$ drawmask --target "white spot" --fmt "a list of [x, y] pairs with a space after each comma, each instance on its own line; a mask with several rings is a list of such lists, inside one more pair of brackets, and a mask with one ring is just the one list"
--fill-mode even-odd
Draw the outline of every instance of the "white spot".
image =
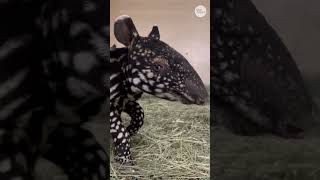
[[117, 139], [121, 139], [123, 137], [123, 133], [121, 132], [120, 132], [117, 137]]
[[152, 72], [148, 72], [150, 73], [147, 73], [147, 76], [149, 79], [154, 77], [154, 74]]
[[83, 10], [86, 12], [90, 12], [96, 10], [97, 6], [96, 8], [96, 4], [91, 1], [85, 1], [84, 4]]
[[153, 80], [149, 80], [149, 83], [152, 87], [154, 85], [155, 81]]
[[137, 93], [141, 92], [141, 90], [139, 88], [132, 86], [130, 88], [132, 92]]
[[75, 67], [76, 70], [82, 73], [86, 73], [90, 71], [96, 64], [97, 66], [97, 60], [94, 54], [89, 52], [80, 52], [75, 55], [73, 59], [73, 63]]
[[157, 87], [160, 88], [164, 88], [164, 84], [158, 84]]
[[96, 89], [85, 81], [83, 81], [74, 77], [69, 77], [67, 80], [67, 87], [70, 93], [78, 97], [84, 97], [88, 94], [92, 93], [93, 94], [99, 94], [97, 90], [98, 89]]
[[68, 52], [64, 51], [59, 51], [57, 55], [59, 59], [63, 66], [65, 66], [65, 67], [69, 65], [70, 61], [70, 54]]
[[27, 74], [30, 71], [26, 69], [25, 69], [23, 70], [22, 70], [16, 74], [15, 75], [4, 82], [1, 82], [0, 89], [0, 98], [4, 97], [7, 93], [18, 87], [21, 82], [25, 79]]
[[129, 135], [129, 133], [127, 131], [125, 134], [125, 137], [128, 137]]
[[162, 89], [155, 89], [155, 92], [159, 93], [163, 92]]
[[12, 114], [16, 108], [17, 108], [26, 101], [27, 101], [28, 97], [24, 97], [20, 98], [9, 103], [3, 106], [0, 110], [0, 120], [5, 119], [9, 116], [10, 116], [11, 112]]
[[148, 88], [150, 87], [148, 86], [144, 84], [143, 83], [142, 88], [143, 90], [147, 92], [151, 92], [152, 91]]
[[139, 73], [138, 75], [141, 80], [147, 83], [148, 82], [146, 78], [143, 73]]
[[110, 100], [112, 100], [120, 93], [116, 92], [114, 93], [110, 96]]
[[132, 71], [130, 72], [134, 73], [138, 71], [138, 69], [134, 69], [136, 68], [132, 69]]
[[110, 88], [110, 93], [111, 93], [116, 90], [116, 89], [119, 85], [120, 84], [116, 84]]
[[137, 85], [142, 81], [138, 78], [134, 78], [133, 80], [133, 84]]
[[86, 31], [88, 31], [92, 28], [89, 25], [89, 24], [82, 22], [74, 22], [73, 24], [72, 22], [70, 29], [70, 33], [71, 37], [77, 36], [80, 33]]
[[11, 168], [11, 160], [8, 158], [1, 160], [0, 163], [0, 171], [1, 173], [5, 173], [9, 171]]
[[24, 37], [25, 38], [21, 38], [11, 39], [6, 42], [3, 43], [0, 47], [0, 60], [2, 60], [6, 58], [6, 57], [17, 49], [24, 45], [26, 42], [25, 43], [26, 38]]
[[116, 74], [112, 74], [110, 77], [110, 81], [119, 75], [121, 73], [114, 73]]
[[234, 81], [234, 80], [239, 78], [239, 75], [236, 74], [231, 72], [232, 71], [228, 71], [224, 73], [224, 78], [226, 82], [229, 82]]
[[227, 68], [228, 67], [228, 63], [224, 62], [222, 63], [220, 63], [220, 69], [223, 70]]

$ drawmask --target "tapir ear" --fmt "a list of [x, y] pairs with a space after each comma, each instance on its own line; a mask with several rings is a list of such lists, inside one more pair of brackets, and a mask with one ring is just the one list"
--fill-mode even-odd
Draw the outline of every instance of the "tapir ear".
[[160, 35], [159, 31], [158, 26], [153, 26], [152, 30], [149, 34], [148, 37], [151, 38], [158, 40], [160, 39]]
[[139, 36], [139, 35], [131, 18], [132, 17], [130, 17], [126, 15], [121, 15], [115, 20], [114, 27], [114, 33], [117, 40], [121, 43], [126, 46], [129, 46], [131, 42], [132, 42], [134, 38]]

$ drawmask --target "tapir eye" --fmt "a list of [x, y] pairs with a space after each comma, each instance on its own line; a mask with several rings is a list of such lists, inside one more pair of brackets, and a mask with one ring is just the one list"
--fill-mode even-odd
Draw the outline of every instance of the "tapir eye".
[[164, 67], [163, 66], [159, 64], [155, 64], [154, 68], [157, 72], [162, 70]]
[[164, 58], [158, 57], [154, 59], [153, 58], [152, 65], [153, 63], [153, 68], [156, 72], [163, 71], [168, 68], [169, 65], [168, 64], [167, 60]]

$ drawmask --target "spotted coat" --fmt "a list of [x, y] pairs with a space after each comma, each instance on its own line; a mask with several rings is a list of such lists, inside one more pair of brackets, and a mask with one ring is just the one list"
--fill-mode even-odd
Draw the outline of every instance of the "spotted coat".
[[90, 132], [82, 127], [83, 123], [88, 121], [102, 109], [107, 94], [105, 89], [106, 61], [108, 50], [107, 42], [108, 28], [105, 24], [100, 7], [107, 7], [106, 1], [74, 0], [49, 0], [43, 1], [32, 0], [28, 1], [0, 1], [0, 18], [2, 23], [7, 24], [0, 31], [0, 150], [0, 180], [30, 180], [35, 178], [33, 170], [35, 163], [39, 157], [45, 158], [62, 168], [70, 180], [93, 179], [106, 180], [108, 159], [104, 149]]
[[312, 101], [306, 89], [300, 72], [291, 55], [277, 34], [258, 11], [250, 0], [217, 0], [213, 9], [212, 44], [212, 58], [211, 65], [212, 72], [213, 102], [220, 104], [224, 104], [241, 114], [243, 121], [238, 118], [230, 123], [227, 123], [235, 132], [243, 134], [255, 134], [259, 132], [271, 132], [284, 137], [295, 137], [300, 136], [306, 123], [310, 123], [313, 106]]
[[[139, 35], [130, 17], [123, 15], [116, 19], [114, 27], [116, 39], [127, 47], [121, 48], [112, 47], [110, 51], [111, 72], [110, 79], [110, 129], [117, 155], [117, 159], [121, 162], [131, 162], [130, 141], [130, 137], [134, 135], [140, 129], [143, 124], [144, 114], [142, 107], [138, 104], [137, 100], [145, 93], [169, 100], [179, 100], [183, 103], [188, 104], [203, 104], [206, 102], [208, 95], [204, 85], [199, 76], [185, 58], [168, 45], [161, 41], [158, 27], [154, 26], [148, 37], [143, 37]], [[121, 121], [121, 112], [125, 112], [130, 115], [131, 119], [130, 125], [126, 128]]]

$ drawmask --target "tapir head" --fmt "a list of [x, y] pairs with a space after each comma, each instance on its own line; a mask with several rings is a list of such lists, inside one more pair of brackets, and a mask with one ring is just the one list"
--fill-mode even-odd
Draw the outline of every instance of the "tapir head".
[[179, 100], [183, 103], [188, 104], [204, 104], [208, 98], [208, 94], [202, 81], [197, 73], [186, 59], [174, 49], [167, 44], [161, 41], [159, 31], [157, 26], [154, 25], [148, 37], [143, 37], [139, 35], [132, 20], [129, 16], [124, 15], [117, 18], [114, 25], [115, 36], [117, 40], [128, 48], [128, 61], [124, 69], [128, 80], [131, 85], [131, 90], [135, 92], [145, 92], [156, 96], [162, 98], [170, 100]]

